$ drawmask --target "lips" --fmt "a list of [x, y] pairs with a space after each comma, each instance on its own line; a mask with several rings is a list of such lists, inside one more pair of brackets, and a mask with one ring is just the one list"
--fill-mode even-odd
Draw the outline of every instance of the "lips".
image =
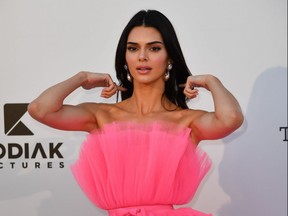
[[151, 71], [153, 69], [151, 67], [145, 66], [139, 66], [135, 69], [139, 72], [137, 73], [144, 74], [145, 74]]

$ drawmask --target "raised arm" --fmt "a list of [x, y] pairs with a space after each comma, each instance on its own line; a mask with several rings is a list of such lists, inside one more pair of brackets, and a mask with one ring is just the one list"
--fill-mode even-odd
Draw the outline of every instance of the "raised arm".
[[42, 93], [42, 94], [29, 104], [28, 111], [31, 116], [38, 121], [51, 127], [63, 130], [88, 131], [88, 132], [96, 128], [97, 128], [97, 122], [95, 116], [95, 112], [91, 109], [97, 108], [97, 104], [93, 104], [93, 105], [85, 103], [74, 106], [75, 105], [64, 105], [63, 103], [66, 97], [75, 90], [80, 87], [83, 87], [85, 89], [89, 89], [97, 87], [104, 87], [101, 96], [107, 98], [115, 94], [117, 87], [108, 74], [95, 73], [87, 72], [80, 72], [72, 77], [49, 88]]
[[214, 103], [214, 112], [210, 112], [200, 111], [196, 118], [191, 122], [191, 128], [195, 131], [194, 138], [199, 141], [202, 140], [223, 138], [241, 126], [244, 118], [239, 104], [235, 98], [223, 85], [218, 78], [211, 75], [201, 75], [197, 76], [192, 76], [188, 77], [186, 85], [184, 89], [184, 94], [189, 98], [195, 97], [198, 93], [197, 89], [193, 89], [193, 87], [203, 87], [210, 91], [212, 95]]

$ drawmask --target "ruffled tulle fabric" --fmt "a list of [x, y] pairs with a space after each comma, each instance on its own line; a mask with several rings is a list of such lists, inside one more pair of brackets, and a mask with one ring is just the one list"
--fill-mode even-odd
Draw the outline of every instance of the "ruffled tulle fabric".
[[126, 215], [149, 216], [206, 216], [210, 215], [188, 208], [173, 209], [168, 206], [188, 203], [193, 197], [200, 183], [210, 168], [211, 163], [205, 152], [204, 152], [190, 141], [190, 129], [185, 127], [173, 125], [169, 123], [157, 122], [146, 124], [141, 124], [130, 122], [112, 123], [88, 135], [82, 146], [78, 160], [70, 167], [75, 178], [86, 195], [94, 204], [100, 208], [108, 210], [110, 216], [122, 216]]

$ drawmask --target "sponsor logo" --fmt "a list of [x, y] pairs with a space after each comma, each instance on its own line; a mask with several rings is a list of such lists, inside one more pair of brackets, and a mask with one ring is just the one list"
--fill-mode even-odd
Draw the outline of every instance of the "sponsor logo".
[[28, 103], [8, 103], [4, 105], [4, 132], [6, 136], [23, 136], [24, 141], [23, 139], [20, 143], [18, 137], [16, 142], [13, 141], [11, 142], [12, 137], [8, 138], [10, 142], [4, 142], [0, 140], [0, 167], [0, 171], [6, 169], [23, 169], [32, 168], [36, 169], [47, 168], [63, 168], [65, 167], [61, 150], [62, 142], [49, 141], [44, 143], [38, 142], [30, 142], [27, 136], [31, 136], [35, 134], [23, 123], [23, 117], [27, 111]]
[[27, 111], [27, 109], [28, 103], [20, 103], [18, 104], [5, 104], [4, 107], [4, 126], [5, 134], [8, 136], [19, 136], [19, 135], [23, 136], [30, 135], [34, 135], [32, 131], [20, 120]]

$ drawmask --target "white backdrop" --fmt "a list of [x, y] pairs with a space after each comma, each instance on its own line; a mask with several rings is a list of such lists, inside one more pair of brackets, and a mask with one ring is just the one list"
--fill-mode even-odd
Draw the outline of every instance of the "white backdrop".
[[[287, 216], [287, 143], [284, 130], [279, 127], [287, 127], [287, 2], [283, 0], [180, 0], [121, 0], [0, 0], [0, 216], [47, 216], [54, 215], [85, 216], [106, 215], [106, 213], [94, 207], [84, 195], [71, 175], [69, 167], [77, 158], [80, 146], [86, 134], [79, 132], [65, 132], [52, 129], [35, 122], [19, 104], [28, 103], [46, 88], [69, 77], [82, 70], [108, 72], [115, 78], [114, 65], [115, 50], [122, 30], [130, 18], [141, 9], [158, 9], [170, 19], [176, 30], [187, 62], [193, 74], [211, 73], [220, 78], [224, 84], [238, 98], [246, 118], [242, 127], [233, 134], [222, 140], [202, 142], [201, 147], [205, 149], [213, 160], [213, 168], [201, 186], [194, 200], [187, 205], [200, 210], [223, 216], [272, 216]], [[79, 89], [67, 99], [67, 103], [75, 104], [84, 101], [99, 101], [114, 102], [116, 98], [106, 101], [99, 97], [99, 89], [87, 91]], [[200, 97], [190, 103], [191, 108], [213, 109], [209, 92], [200, 91]], [[22, 123], [34, 134], [32, 135], [11, 135]], [[14, 114], [13, 107], [22, 110], [23, 116]], [[10, 127], [4, 119], [12, 122]]]

